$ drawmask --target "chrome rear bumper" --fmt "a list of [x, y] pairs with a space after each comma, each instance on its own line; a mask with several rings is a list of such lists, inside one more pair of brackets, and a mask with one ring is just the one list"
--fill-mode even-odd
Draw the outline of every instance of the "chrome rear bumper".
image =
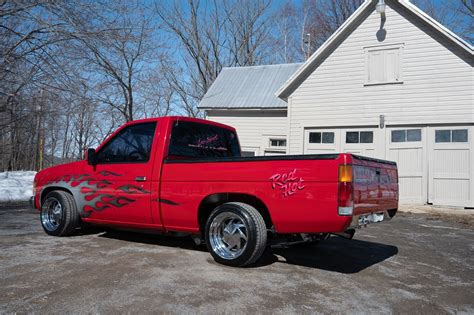
[[388, 211], [375, 212], [373, 213], [359, 215], [353, 216], [350, 226], [350, 228], [361, 228], [367, 226], [368, 224], [381, 222], [391, 220], [394, 215], [395, 215], [396, 211], [397, 210], [390, 210], [390, 212]]

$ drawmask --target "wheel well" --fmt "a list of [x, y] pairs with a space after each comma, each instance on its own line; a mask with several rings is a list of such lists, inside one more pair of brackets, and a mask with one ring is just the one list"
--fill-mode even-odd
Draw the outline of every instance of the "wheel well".
[[267, 228], [270, 229], [273, 225], [269, 211], [265, 204], [258, 198], [252, 195], [247, 194], [233, 193], [216, 193], [208, 196], [202, 200], [198, 209], [198, 220], [201, 231], [203, 231], [207, 220], [212, 211], [218, 206], [227, 202], [242, 202], [254, 207], [262, 216], [265, 222]]
[[65, 188], [56, 186], [51, 186], [53, 187], [48, 187], [44, 189], [41, 191], [40, 200], [40, 208], [42, 204], [44, 199], [47, 195], [49, 193], [52, 191], [58, 191], [58, 190], [66, 192], [72, 195], [71, 191]]

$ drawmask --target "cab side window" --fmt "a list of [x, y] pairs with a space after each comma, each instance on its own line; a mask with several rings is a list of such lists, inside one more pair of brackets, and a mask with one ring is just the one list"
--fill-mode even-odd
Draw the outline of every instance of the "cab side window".
[[127, 163], [131, 162], [146, 163], [150, 158], [151, 150], [156, 126], [156, 122], [145, 123], [128, 126], [119, 132], [116, 136], [106, 143], [102, 149], [98, 153], [97, 159], [99, 164], [114, 163]]

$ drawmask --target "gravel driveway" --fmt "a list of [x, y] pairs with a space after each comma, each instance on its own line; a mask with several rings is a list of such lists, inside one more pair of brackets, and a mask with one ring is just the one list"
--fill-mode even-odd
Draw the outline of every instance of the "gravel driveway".
[[90, 231], [86, 234], [63, 238], [49, 237], [42, 231], [37, 213], [23, 206], [5, 206], [0, 206], [0, 313], [25, 312], [50, 313], [154, 313], [158, 312], [185, 313], [349, 313], [446, 313], [459, 312], [474, 313], [474, 235], [472, 220], [454, 220], [450, 217], [434, 216], [427, 214], [399, 214], [392, 221], [376, 224], [358, 231], [351, 242], [335, 236], [311, 249], [280, 249], [269, 252], [258, 266], [242, 269], [227, 267], [216, 264], [202, 247], [197, 247], [189, 238], [174, 238], [115, 231]]

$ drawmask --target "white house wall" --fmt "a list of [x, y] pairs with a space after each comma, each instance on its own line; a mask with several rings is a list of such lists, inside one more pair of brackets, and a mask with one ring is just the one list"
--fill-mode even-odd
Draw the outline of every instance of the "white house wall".
[[243, 151], [253, 151], [256, 155], [273, 154], [279, 151], [282, 155], [286, 153], [286, 148], [271, 148], [269, 145], [269, 138], [287, 139], [287, 115], [286, 110], [246, 110], [206, 110], [206, 119], [233, 126], [237, 131]]
[[[472, 124], [474, 120], [472, 59], [447, 49], [443, 44], [453, 47], [453, 43], [445, 43], [443, 39], [416, 20], [403, 17], [399, 12], [388, 6], [386, 12], [386, 21], [384, 27], [387, 36], [383, 42], [378, 42], [377, 35], [381, 22], [380, 14], [374, 12], [363, 21], [295, 91], [290, 97], [291, 110], [289, 152], [293, 154], [303, 153], [304, 128], [311, 127], [359, 126], [377, 126], [379, 122], [379, 115], [385, 115], [385, 125], [436, 124]], [[401, 61], [402, 77], [403, 83], [395, 84], [364, 86], [365, 78], [365, 57], [364, 48], [378, 45], [403, 45]]]

